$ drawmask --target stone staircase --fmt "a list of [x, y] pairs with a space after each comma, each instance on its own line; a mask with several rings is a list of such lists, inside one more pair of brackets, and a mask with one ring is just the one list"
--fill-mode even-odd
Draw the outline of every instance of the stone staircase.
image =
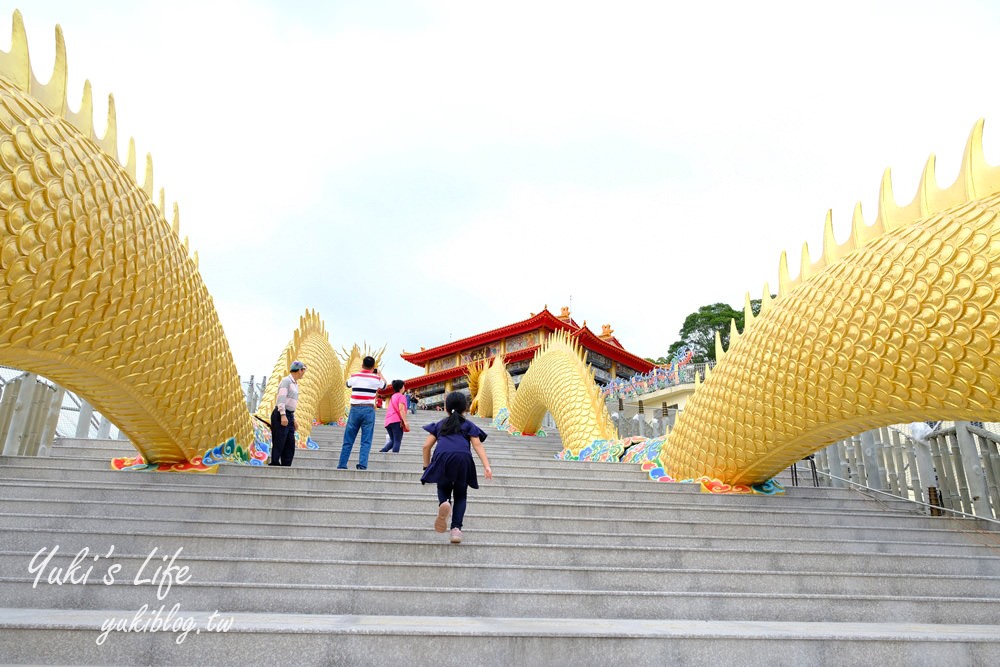
[[759, 664], [1000, 665], [1000, 534], [973, 520], [923, 517], [904, 501], [876, 500], [853, 490], [795, 487], [782, 497], [706, 495], [692, 485], [655, 484], [633, 465], [555, 461], [559, 438], [513, 438], [484, 426], [495, 479], [471, 491], [461, 546], [432, 530], [437, 504], [433, 487], [419, 485], [421, 426], [442, 413], [420, 412], [398, 455], [378, 455], [384, 432], [378, 426], [369, 471], [349, 471], [334, 470], [343, 429], [322, 426], [313, 431], [320, 451], [298, 450], [292, 469], [223, 466], [218, 475], [128, 473], [109, 470], [108, 458], [132, 453], [121, 441], [62, 440], [49, 458], [0, 457], [0, 664], [462, 665]]

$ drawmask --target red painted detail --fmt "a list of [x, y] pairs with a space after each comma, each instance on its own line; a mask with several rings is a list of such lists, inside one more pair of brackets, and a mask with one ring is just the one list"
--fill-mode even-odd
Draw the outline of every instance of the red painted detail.
[[420, 366], [432, 360], [481, 346], [485, 344], [542, 328], [552, 331], [559, 330], [575, 331], [580, 327], [571, 318], [567, 324], [547, 310], [543, 310], [541, 313], [522, 321], [451, 342], [432, 348], [412, 353], [404, 353], [400, 356], [405, 360]]
[[[641, 373], [647, 373], [654, 368], [653, 364], [626, 351], [616, 338], [602, 339], [587, 328], [579, 326], [571, 319], [567, 323], [545, 310], [531, 318], [417, 353], [401, 354], [402, 358], [417, 365], [496, 341], [539, 329], [551, 331], [566, 330], [585, 348]], [[467, 366], [463, 365], [404, 380], [409, 390], [461, 377], [467, 374]], [[541, 346], [534, 346], [503, 355], [507, 365], [532, 358]]]

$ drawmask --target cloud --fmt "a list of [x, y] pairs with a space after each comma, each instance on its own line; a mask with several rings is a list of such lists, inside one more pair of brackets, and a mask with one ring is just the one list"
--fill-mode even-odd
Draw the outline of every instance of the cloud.
[[[394, 351], [430, 346], [523, 318], [546, 303], [555, 310], [573, 296], [574, 314], [593, 326], [610, 321], [622, 341], [638, 355], [663, 355], [688, 313], [716, 300], [738, 305], [747, 290], [757, 297], [765, 280], [776, 287], [778, 255], [785, 249], [794, 274], [803, 240], [818, 253], [825, 210], [833, 208], [837, 236], [845, 239], [856, 200], [874, 220], [881, 169], [892, 165], [898, 199], [911, 199], [927, 154], [937, 151], [939, 182], [953, 180], [968, 131], [978, 117], [1000, 118], [1000, 90], [988, 78], [1000, 16], [992, 3], [846, 2], [825, 6], [796, 2], [508, 2], [498, 5], [453, 1], [356, 3], [182, 2], [104, 2], [100, 11], [79, 3], [39, 0], [24, 12], [38, 77], [51, 68], [51, 26], [61, 21], [66, 33], [73, 101], [89, 76], [98, 100], [115, 91], [123, 153], [129, 135], [154, 155], [156, 180], [180, 206], [182, 234], [189, 235], [243, 375], [268, 373], [305, 307], [319, 309], [337, 346], [365, 339]], [[990, 122], [985, 135], [987, 156], [1000, 163], [1000, 134]], [[396, 358], [401, 376], [420, 372]], [[292, 267], [294, 287], [282, 276]]]

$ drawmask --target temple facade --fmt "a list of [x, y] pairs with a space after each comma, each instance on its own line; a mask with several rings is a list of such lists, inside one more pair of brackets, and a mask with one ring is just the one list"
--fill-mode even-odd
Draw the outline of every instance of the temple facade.
[[502, 357], [516, 385], [526, 371], [535, 353], [548, 336], [556, 331], [565, 330], [587, 350], [587, 361], [593, 369], [597, 383], [603, 385], [615, 377], [628, 378], [635, 374], [648, 372], [653, 368], [653, 364], [628, 352], [614, 336], [610, 325], [604, 324], [600, 336], [589, 330], [585, 321], [582, 326], [574, 321], [567, 307], [563, 307], [558, 317], [546, 308], [524, 320], [431, 348], [423, 348], [418, 352], [402, 352], [401, 358], [422, 368], [423, 374], [405, 380], [407, 390], [414, 391], [424, 408], [433, 408], [443, 403], [445, 395], [451, 391], [468, 389], [467, 368], [469, 364], [498, 357]]

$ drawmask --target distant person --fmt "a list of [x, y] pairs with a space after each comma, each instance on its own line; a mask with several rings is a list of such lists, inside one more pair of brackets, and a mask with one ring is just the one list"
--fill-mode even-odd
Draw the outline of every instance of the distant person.
[[407, 403], [408, 409], [410, 413], [415, 415], [417, 410], [417, 398], [415, 392], [411, 391], [407, 393]]
[[275, 407], [271, 415], [271, 430], [272, 438], [270, 466], [291, 466], [296, 447], [295, 440], [295, 433], [297, 429], [295, 415], [299, 394], [299, 386], [298, 381], [305, 375], [307, 366], [302, 362], [297, 360], [292, 362], [289, 375], [282, 379], [279, 384]]
[[[452, 392], [446, 397], [445, 407], [449, 416], [439, 422], [423, 426], [429, 434], [423, 446], [424, 471], [421, 480], [422, 484], [433, 483], [437, 485], [439, 507], [434, 526], [436, 532], [445, 532], [450, 514], [450, 541], [456, 544], [462, 541], [462, 526], [467, 504], [467, 491], [469, 487], [479, 489], [476, 468], [470, 447], [474, 449], [483, 465], [486, 479], [492, 480], [492, 471], [482, 442], [488, 436], [480, 428], [463, 416], [468, 406], [466, 396], [460, 392]], [[454, 507], [450, 504], [454, 495]], [[431, 459], [432, 447], [434, 451]]]
[[374, 357], [367, 356], [363, 359], [361, 371], [350, 376], [346, 383], [347, 387], [351, 389], [350, 408], [337, 469], [346, 469], [359, 429], [361, 433], [361, 444], [357, 469], [366, 471], [372, 442], [375, 417], [375, 401], [377, 392], [386, 387], [386, 381], [375, 367]]
[[402, 392], [404, 381], [396, 379], [392, 381], [393, 394], [389, 397], [387, 405], [384, 425], [390, 439], [380, 451], [381, 453], [390, 452], [399, 453], [404, 430], [409, 432], [409, 426], [405, 417], [407, 406], [406, 396]]

